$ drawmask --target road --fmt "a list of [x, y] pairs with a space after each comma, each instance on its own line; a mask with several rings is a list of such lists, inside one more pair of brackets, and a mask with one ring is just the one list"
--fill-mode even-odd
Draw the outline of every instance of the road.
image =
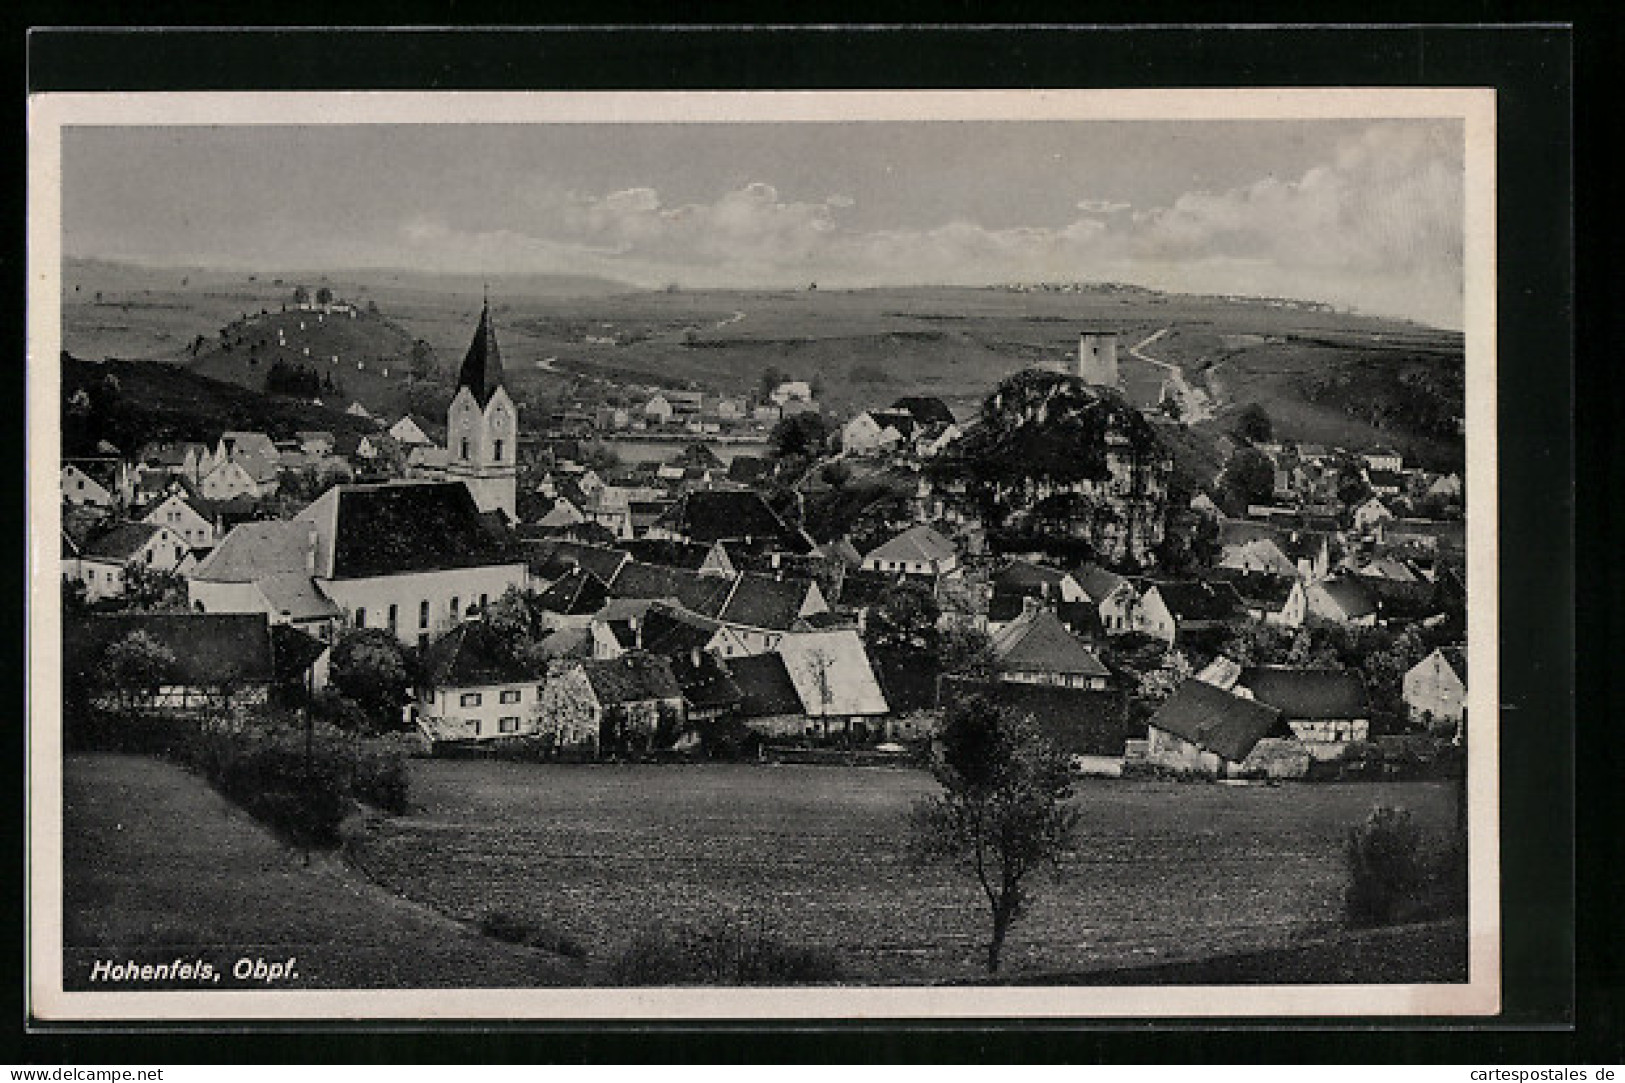
[[1186, 423], [1208, 420], [1214, 416], [1214, 405], [1211, 397], [1206, 391], [1192, 386], [1186, 378], [1181, 366], [1154, 358], [1142, 351], [1172, 330], [1165, 327], [1153, 333], [1128, 349], [1128, 353], [1136, 359], [1164, 369], [1167, 374], [1167, 383], [1173, 390], [1181, 408], [1180, 419]]

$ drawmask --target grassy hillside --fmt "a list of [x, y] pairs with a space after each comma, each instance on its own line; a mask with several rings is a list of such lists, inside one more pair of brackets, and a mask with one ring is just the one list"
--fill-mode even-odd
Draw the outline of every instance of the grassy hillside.
[[[1441, 467], [1460, 465], [1462, 442], [1452, 429], [1464, 373], [1461, 335], [1397, 321], [1235, 298], [1175, 295], [1100, 285], [1075, 292], [1022, 292], [1005, 288], [921, 287], [850, 290], [691, 290], [612, 292], [614, 283], [575, 283], [580, 291], [565, 297], [546, 275], [491, 280], [491, 298], [512, 389], [518, 397], [568, 394], [581, 376], [607, 379], [633, 398], [654, 385], [737, 392], [753, 389], [770, 366], [795, 378], [819, 380], [828, 406], [841, 415], [909, 393], [934, 394], [967, 415], [998, 380], [1025, 367], [1067, 365], [1084, 331], [1117, 330], [1122, 387], [1132, 403], [1156, 406], [1166, 370], [1133, 354], [1135, 345], [1166, 329], [1145, 351], [1152, 360], [1184, 365], [1189, 381], [1217, 395], [1217, 418], [1192, 427], [1198, 435], [1227, 428], [1234, 412], [1250, 401], [1266, 406], [1283, 437], [1357, 446], [1394, 442], [1413, 459]], [[467, 347], [480, 307], [480, 282], [470, 277], [388, 272], [333, 273], [330, 282], [273, 275], [132, 271], [112, 265], [72, 265], [64, 283], [64, 343], [79, 356], [149, 357], [181, 361], [198, 334], [215, 343], [222, 327], [262, 308], [276, 314], [296, 283], [330, 286], [341, 299], [378, 303], [382, 320], [354, 328], [376, 334], [370, 341], [330, 342], [325, 328], [308, 341], [286, 335], [291, 348], [319, 357], [340, 353], [346, 396], [382, 412], [398, 412], [406, 404], [403, 370], [355, 369], [356, 358], [396, 356], [416, 338], [429, 343], [442, 376], [449, 375]], [[204, 372], [255, 386], [253, 367], [239, 356], [227, 363], [208, 356]]]
[[[98, 439], [107, 439], [128, 453], [150, 440], [215, 440], [224, 429], [264, 430], [276, 438], [288, 437], [298, 430], [324, 430], [336, 432], [368, 432], [372, 426], [337, 409], [313, 406], [299, 400], [271, 396], [229, 383], [213, 380], [181, 367], [161, 362], [121, 360], [90, 362], [64, 354], [61, 365], [64, 455], [91, 454]], [[85, 394], [76, 404], [76, 392]]]

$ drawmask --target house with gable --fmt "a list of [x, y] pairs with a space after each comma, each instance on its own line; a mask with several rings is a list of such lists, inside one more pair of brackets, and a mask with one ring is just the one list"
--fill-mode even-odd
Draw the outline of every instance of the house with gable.
[[1070, 633], [1053, 611], [1028, 597], [1022, 615], [998, 629], [990, 638], [990, 647], [995, 659], [999, 680], [1010, 683], [1033, 684], [1097, 691], [1106, 691], [1112, 679], [1112, 673], [1086, 645]]
[[1136, 630], [1170, 644], [1178, 643], [1187, 638], [1220, 632], [1227, 622], [1241, 617], [1245, 611], [1241, 598], [1232, 585], [1221, 581], [1155, 582], [1141, 595], [1135, 616]]
[[460, 622], [432, 642], [424, 653], [420, 681], [415, 691], [414, 712], [419, 730], [432, 742], [499, 739], [531, 735], [538, 731], [545, 672], [533, 664], [517, 658], [486, 621], [475, 618]]
[[122, 596], [127, 584], [127, 571], [132, 566], [155, 572], [178, 572], [190, 555], [190, 548], [179, 534], [165, 525], [140, 522], [119, 522], [91, 535], [80, 546], [73, 573], [84, 586], [87, 600]]
[[958, 554], [953, 544], [927, 524], [918, 524], [907, 529], [864, 555], [862, 569], [879, 572], [898, 572], [909, 575], [936, 577], [951, 572], [958, 567]]
[[344, 613], [318, 584], [315, 575], [316, 534], [313, 523], [268, 521], [238, 524], [187, 577], [188, 604], [196, 612], [264, 614], [273, 624], [286, 623], [325, 640], [329, 639]]
[[1375, 533], [1380, 524], [1393, 519], [1394, 515], [1377, 496], [1372, 496], [1354, 508], [1351, 517], [1353, 528], [1356, 532], [1367, 535]]
[[1340, 576], [1311, 584], [1306, 592], [1306, 609], [1309, 616], [1334, 623], [1358, 626], [1371, 626], [1377, 623], [1380, 605], [1370, 589], [1355, 576]]
[[1243, 573], [1223, 576], [1240, 597], [1246, 616], [1266, 624], [1290, 628], [1300, 628], [1308, 615], [1306, 591], [1301, 581], [1294, 575], [1278, 575]]
[[179, 534], [193, 551], [212, 549], [219, 540], [218, 521], [211, 504], [190, 493], [177, 482], [170, 492], [152, 505], [142, 514], [141, 521], [151, 524], [165, 526]]
[[859, 741], [887, 735], [887, 720], [890, 710], [861, 639], [854, 630], [844, 629], [789, 636], [779, 646], [778, 652], [802, 703], [803, 711], [821, 738], [840, 736]]
[[695, 489], [684, 493], [650, 525], [645, 537], [654, 540], [671, 540], [710, 545], [719, 542], [734, 542], [766, 552], [781, 551], [805, 553], [812, 549], [812, 543], [803, 533], [787, 524], [767, 503], [759, 493], [748, 489]]
[[432, 446], [434, 442], [428, 435], [424, 423], [413, 414], [409, 413], [404, 415], [387, 430], [388, 435], [404, 447]]
[[1309, 769], [1309, 756], [1298, 746], [1292, 730], [1275, 707], [1192, 678], [1182, 683], [1148, 720], [1145, 754], [1146, 762], [1166, 770], [1215, 777], [1270, 775], [1278, 777], [1302, 777]]
[[110, 509], [119, 501], [116, 495], [117, 486], [109, 479], [105, 485], [97, 475], [107, 476], [105, 472], [97, 469], [90, 461], [63, 460], [60, 470], [61, 499], [71, 506]]
[[1289, 578], [1296, 578], [1298, 574], [1297, 566], [1281, 549], [1271, 537], [1260, 537], [1237, 544], [1225, 546], [1217, 563], [1217, 567], [1240, 573]]
[[1370, 706], [1363, 677], [1356, 671], [1283, 666], [1255, 666], [1244, 669], [1235, 686], [1256, 701], [1277, 710], [1307, 751], [1316, 761], [1340, 758], [1352, 743], [1367, 740], [1370, 734]]
[[1138, 593], [1133, 583], [1125, 577], [1104, 568], [1097, 564], [1082, 566], [1074, 575], [1098, 613], [1100, 625], [1107, 635], [1119, 635], [1137, 630]]
[[542, 689], [538, 717], [538, 732], [553, 737], [559, 749], [608, 754], [647, 752], [670, 746], [686, 728], [683, 694], [666, 658], [644, 652], [628, 652], [614, 659], [563, 660], [551, 666]]
[[1405, 673], [1402, 682], [1403, 699], [1410, 722], [1434, 733], [1450, 733], [1459, 742], [1462, 738], [1467, 708], [1467, 658], [1465, 645], [1439, 647]]
[[430, 636], [461, 617], [470, 606], [483, 606], [511, 587], [526, 588], [529, 576], [525, 555], [481, 513], [470, 487], [461, 481], [334, 486], [294, 517], [293, 522], [315, 526], [313, 572], [320, 589], [342, 609], [352, 627], [386, 627], [404, 642], [426, 644]]

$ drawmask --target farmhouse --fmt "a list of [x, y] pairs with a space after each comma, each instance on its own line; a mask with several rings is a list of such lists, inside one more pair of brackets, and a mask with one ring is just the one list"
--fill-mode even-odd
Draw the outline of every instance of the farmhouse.
[[521, 553], [480, 514], [469, 487], [461, 482], [421, 482], [333, 487], [297, 515], [292, 522], [315, 526], [313, 576], [323, 592], [341, 607], [353, 627], [384, 627], [408, 643], [426, 644], [431, 634], [460, 619], [468, 607], [487, 603], [511, 586], [523, 589], [528, 583], [528, 569]]
[[736, 715], [753, 731], [770, 738], [811, 737], [817, 732], [817, 726], [806, 716], [800, 696], [781, 655], [772, 652], [728, 659], [724, 665], [741, 695]]
[[1192, 679], [1185, 681], [1153, 715], [1147, 725], [1145, 757], [1150, 764], [1173, 771], [1217, 777], [1235, 777], [1250, 774], [1302, 775], [1308, 768], [1307, 756], [1295, 749], [1292, 731], [1274, 707], [1234, 694], [1200, 680]]
[[459, 624], [429, 645], [424, 655], [421, 678], [414, 703], [418, 727], [430, 741], [481, 740], [530, 734], [537, 731], [542, 694], [542, 672], [535, 666], [517, 659], [486, 621], [472, 618]]
[[1293, 561], [1284, 553], [1272, 538], [1257, 538], [1243, 543], [1224, 546], [1217, 567], [1247, 574], [1295, 578], [1297, 574], [1297, 568]]
[[863, 455], [898, 447], [906, 441], [915, 429], [912, 417], [905, 412], [871, 410], [858, 413], [841, 428], [841, 450], [852, 455]]
[[759, 493], [746, 489], [721, 489], [717, 490], [692, 490], [679, 497], [648, 529], [647, 538], [654, 540], [669, 540], [711, 545], [720, 542], [740, 542], [765, 549], [804, 553], [812, 548], [811, 542], [799, 531], [789, 526], [767, 503]]
[[190, 549], [181, 536], [167, 526], [140, 522], [123, 522], [91, 537], [80, 546], [76, 567], [77, 579], [85, 585], [87, 600], [121, 596], [125, 591], [127, 570], [132, 566], [154, 572], [175, 572], [189, 556]]
[[886, 732], [885, 720], [890, 711], [862, 642], [855, 631], [844, 629], [786, 636], [778, 650], [802, 703], [804, 712], [812, 721], [821, 737], [840, 735], [859, 740]]
[[1258, 666], [1245, 669], [1238, 679], [1237, 688], [1246, 690], [1257, 701], [1278, 710], [1297, 738], [1315, 759], [1325, 760], [1339, 758], [1351, 743], [1369, 738], [1370, 712], [1365, 684], [1359, 673], [1353, 671], [1276, 666]]
[[409, 413], [398, 420], [387, 430], [388, 434], [404, 447], [433, 446], [433, 441], [427, 434], [424, 424], [416, 417]]
[[62, 499], [72, 506], [86, 506], [105, 509], [111, 508], [116, 503], [111, 480], [105, 485], [92, 474], [101, 473], [87, 463], [83, 464], [65, 460], [61, 465], [60, 476]]
[[730, 715], [738, 709], [743, 697], [743, 692], [717, 657], [703, 650], [696, 649], [668, 659], [672, 673], [682, 692], [686, 719], [689, 725]]
[[1135, 631], [1139, 599], [1133, 584], [1126, 578], [1092, 563], [1079, 569], [1075, 577], [1098, 612], [1100, 624], [1109, 636]]
[[1191, 581], [1187, 582], [1160, 582], [1152, 584], [1141, 597], [1135, 614], [1136, 630], [1171, 644], [1190, 636], [1218, 631], [1229, 621], [1244, 614], [1244, 606], [1234, 587], [1223, 581]]
[[665, 658], [643, 652], [629, 652], [613, 659], [566, 660], [552, 665], [542, 690], [538, 724], [540, 732], [553, 735], [558, 748], [605, 753], [648, 751], [669, 746], [684, 728], [683, 694]]
[[136, 632], [146, 636], [173, 657], [172, 669], [164, 678], [151, 705], [169, 711], [209, 709], [213, 712], [264, 702], [271, 687], [278, 682], [320, 684], [319, 673], [325, 670], [326, 645], [290, 628], [273, 628], [261, 614], [129, 613], [92, 616], [66, 623], [63, 631], [63, 677], [83, 688], [105, 688], [107, 650]]
[[1111, 674], [1098, 657], [1064, 627], [1054, 612], [1029, 597], [1022, 615], [992, 634], [990, 644], [1001, 682], [1018, 684], [1033, 684], [1099, 691], [1107, 690]]
[[210, 505], [198, 498], [192, 496], [178, 487], [151, 507], [142, 516], [142, 521], [154, 525], [166, 526], [181, 536], [193, 551], [211, 549], [218, 540], [217, 526]]
[[1452, 733], [1460, 740], [1466, 713], [1467, 675], [1467, 659], [1465, 645], [1439, 647], [1406, 673], [1402, 681], [1403, 698], [1410, 721], [1431, 731]]
[[1392, 520], [1395, 516], [1378, 497], [1372, 496], [1357, 506], [1352, 513], [1352, 523], [1355, 530], [1363, 534], [1373, 534], [1381, 523]]
[[1301, 582], [1295, 575], [1241, 574], [1225, 577], [1241, 598], [1244, 610], [1249, 617], [1267, 624], [1291, 628], [1301, 627], [1307, 615], [1307, 594]]
[[900, 572], [904, 574], [933, 577], [953, 571], [958, 565], [958, 556], [953, 544], [928, 525], [918, 524], [906, 530], [864, 555], [862, 567], [866, 570], [881, 572]]
[[1371, 626], [1376, 623], [1379, 609], [1377, 601], [1368, 588], [1355, 576], [1344, 576], [1311, 584], [1306, 593], [1306, 605], [1309, 616], [1337, 623], [1358, 626]]
[[1074, 765], [1103, 773], [1120, 774], [1126, 743], [1142, 732], [1128, 720], [1126, 699], [1118, 693], [1052, 685], [1021, 685], [979, 682], [950, 677], [945, 682], [944, 699], [952, 703], [972, 694], [984, 694], [1015, 713], [1029, 717], [1049, 741], [1074, 760]]

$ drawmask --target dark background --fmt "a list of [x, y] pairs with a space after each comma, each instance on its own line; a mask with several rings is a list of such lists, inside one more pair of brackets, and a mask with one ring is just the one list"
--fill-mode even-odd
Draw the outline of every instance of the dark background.
[[[24, 1032], [16, 1060], [64, 1064], [303, 1059], [386, 1062], [521, 1060], [608, 1061], [899, 1060], [1524, 1062], [1618, 1064], [1625, 1055], [1618, 1022], [1625, 1012], [1619, 914], [1622, 821], [1616, 791], [1621, 773], [1617, 685], [1604, 682], [1621, 621], [1619, 557], [1600, 530], [1612, 524], [1620, 445], [1614, 429], [1593, 429], [1581, 447], [1590, 460], [1585, 506], [1597, 517], [1575, 562], [1574, 64], [1576, 48], [1600, 84], [1618, 58], [1618, 31], [1590, 23], [1583, 34], [1553, 24], [1497, 27], [1311, 28], [1174, 27], [855, 29], [607, 29], [545, 32], [36, 31], [20, 35], [30, 91], [305, 89], [770, 89], [1289, 86], [1493, 86], [1498, 90], [1500, 378], [1503, 1015], [1495, 1021], [1242, 1020], [1146, 1025], [1030, 1024], [771, 1026], [482, 1026], [483, 1033], [304, 1024], [324, 1036], [294, 1042], [263, 1027], [252, 1033], [58, 1030]], [[1584, 326], [1596, 333], [1619, 323], [1619, 273], [1605, 251], [1592, 261], [1600, 301]], [[19, 190], [10, 216], [12, 297], [24, 296], [19, 266], [26, 209]], [[1575, 571], [1579, 568], [1587, 649], [1576, 725]], [[1607, 193], [1586, 208], [1586, 234], [1609, 238]], [[1599, 421], [1615, 400], [1596, 387], [1581, 398], [1581, 413]], [[606, 20], [613, 7], [550, 8], [555, 19]], [[1111, 3], [1090, 10], [1093, 17], [1148, 17], [1146, 10]], [[268, 15], [317, 23], [332, 16], [292, 6]], [[1577, 731], [1586, 751], [1577, 773], [1587, 812], [1575, 816]], [[444, 19], [451, 9], [415, 12], [406, 4], [388, 17]], [[21, 312], [10, 328], [14, 357], [25, 357]], [[1484, 4], [1464, 6], [1464, 17], [1507, 17]], [[96, 13], [53, 11], [32, 21], [44, 24]], [[15, 144], [25, 143], [21, 97], [17, 98]], [[1580, 114], [1581, 123], [1611, 126], [1612, 116]], [[13, 751], [22, 765], [22, 727], [13, 727]], [[1364, 4], [1363, 18], [1383, 14], [1383, 4]], [[22, 403], [21, 365], [10, 376]]]

